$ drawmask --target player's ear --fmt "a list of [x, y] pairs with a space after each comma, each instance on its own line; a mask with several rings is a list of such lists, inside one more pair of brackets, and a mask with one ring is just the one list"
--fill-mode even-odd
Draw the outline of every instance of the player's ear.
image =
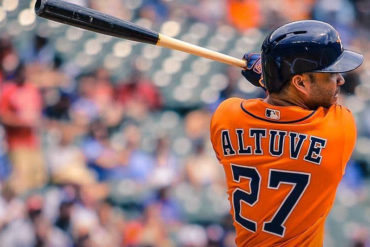
[[306, 80], [305, 81], [304, 75], [300, 74], [296, 74], [298, 75], [294, 75], [291, 79], [291, 83], [294, 88], [299, 92], [305, 95], [307, 95], [309, 94], [310, 86], [310, 82]]

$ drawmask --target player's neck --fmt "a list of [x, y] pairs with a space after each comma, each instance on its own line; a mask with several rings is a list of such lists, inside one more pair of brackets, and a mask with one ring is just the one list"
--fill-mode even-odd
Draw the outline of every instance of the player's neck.
[[310, 109], [304, 102], [301, 98], [294, 94], [292, 94], [288, 91], [285, 93], [281, 93], [277, 94], [273, 93], [274, 94], [270, 94], [263, 100], [269, 104], [277, 106], [298, 106], [304, 109]]

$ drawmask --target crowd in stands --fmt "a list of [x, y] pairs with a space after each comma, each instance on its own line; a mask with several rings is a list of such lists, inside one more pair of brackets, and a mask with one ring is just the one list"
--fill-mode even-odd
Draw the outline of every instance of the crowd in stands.
[[[239, 69], [225, 67], [228, 84], [215, 102], [194, 108], [175, 108], [166, 104], [166, 94], [154, 85], [151, 75], [143, 73], [132, 63], [130, 76], [114, 80], [108, 68], [97, 67], [90, 71], [62, 67], [64, 63], [46, 37], [34, 35], [27, 50], [17, 48], [12, 36], [6, 33], [0, 33], [0, 247], [54, 246], [94, 247], [179, 246], [190, 247], [235, 246], [234, 239], [235, 235], [230, 216], [222, 167], [214, 156], [208, 136], [210, 118], [214, 108], [223, 99], [234, 96], [252, 97], [241, 92], [236, 83], [241, 78]], [[199, 21], [215, 29], [220, 25], [229, 25], [240, 34], [254, 28], [266, 32], [286, 22], [303, 19], [312, 18], [329, 22], [338, 29], [345, 44], [364, 54], [367, 61], [370, 56], [370, 3], [365, 0], [281, 0], [277, 1], [263, 0], [105, 0], [69, 0], [74, 3], [90, 7], [122, 19], [131, 20], [141, 18], [149, 19], [157, 26], [167, 20], [190, 20]], [[370, 191], [369, 187], [370, 164], [360, 155], [352, 159], [342, 187], [338, 191], [338, 198], [344, 206], [349, 195], [353, 202], [365, 203], [365, 211], [369, 212]], [[370, 87], [363, 84], [370, 80], [370, 64], [366, 62], [359, 72], [346, 75], [346, 79], [353, 83], [344, 86], [342, 101], [350, 107], [354, 97], [363, 97], [364, 101], [369, 100]], [[353, 224], [346, 237], [350, 246], [370, 246], [370, 228], [363, 224]], [[370, 112], [361, 116], [360, 136], [370, 137]], [[339, 246], [333, 237], [328, 236], [327, 246]], [[263, 98], [263, 91], [256, 90], [253, 96]], [[357, 92], [360, 87], [363, 94]]]

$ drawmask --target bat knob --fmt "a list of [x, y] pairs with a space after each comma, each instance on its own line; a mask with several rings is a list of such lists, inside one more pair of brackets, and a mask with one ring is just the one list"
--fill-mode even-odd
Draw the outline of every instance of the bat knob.
[[36, 15], [39, 15], [43, 13], [45, 8], [45, 2], [46, 4], [47, 0], [37, 0], [35, 4], [35, 11]]

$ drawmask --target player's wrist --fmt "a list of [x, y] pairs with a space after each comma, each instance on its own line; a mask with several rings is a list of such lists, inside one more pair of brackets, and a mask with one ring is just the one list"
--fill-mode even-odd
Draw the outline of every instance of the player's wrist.
[[247, 53], [243, 55], [243, 60], [245, 60], [247, 65], [245, 70], [244, 68], [241, 72], [245, 79], [253, 85], [257, 87], [261, 87], [261, 88], [265, 89], [262, 77], [261, 60], [261, 55], [257, 53]]

